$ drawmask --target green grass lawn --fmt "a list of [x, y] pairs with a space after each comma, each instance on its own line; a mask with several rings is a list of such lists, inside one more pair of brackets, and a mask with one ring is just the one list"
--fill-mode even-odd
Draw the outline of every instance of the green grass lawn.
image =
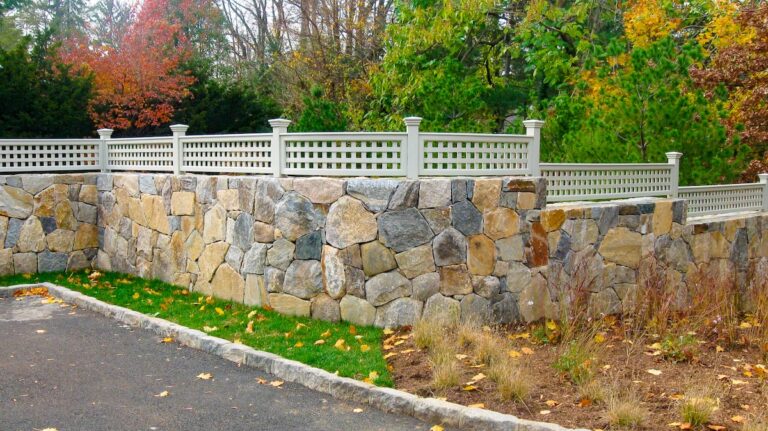
[[253, 307], [205, 296], [156, 280], [148, 280], [123, 274], [107, 272], [89, 280], [90, 270], [71, 273], [55, 273], [29, 274], [0, 277], [0, 286], [46, 281], [61, 285], [109, 303], [161, 318], [229, 340], [238, 340], [243, 344], [348, 377], [371, 382], [381, 386], [392, 386], [393, 382], [382, 354], [382, 330], [371, 327], [356, 327], [348, 323], [332, 323], [301, 317], [284, 316], [268, 309]]

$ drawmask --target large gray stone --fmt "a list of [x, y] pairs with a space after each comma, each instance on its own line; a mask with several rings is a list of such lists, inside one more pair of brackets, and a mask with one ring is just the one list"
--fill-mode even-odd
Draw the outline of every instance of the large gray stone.
[[16, 218], [25, 219], [31, 215], [34, 208], [34, 200], [31, 194], [19, 188], [7, 186], [0, 186], [0, 216], [6, 216]]
[[520, 262], [511, 262], [507, 274], [507, 290], [516, 294], [527, 288], [531, 284], [532, 278], [532, 274], [529, 268]]
[[20, 235], [24, 220], [15, 218], [9, 218], [8, 221], [8, 226], [4, 246], [4, 248], [13, 248], [17, 243]]
[[422, 319], [437, 321], [448, 324], [458, 322], [461, 314], [460, 302], [454, 299], [446, 297], [438, 293], [439, 294], [432, 295], [425, 303], [422, 315]]
[[514, 295], [510, 293], [503, 293], [500, 299], [492, 304], [492, 322], [496, 324], [506, 324], [516, 322], [521, 320], [517, 302]]
[[156, 195], [158, 192], [156, 186], [155, 179], [153, 175], [141, 174], [139, 177], [139, 189], [140, 193], [146, 193]]
[[399, 298], [377, 309], [374, 325], [378, 327], [393, 328], [404, 326], [413, 325], [418, 322], [421, 317], [421, 313], [423, 306], [422, 302], [409, 298]]
[[11, 249], [0, 249], [0, 275], [4, 276], [7, 275], [14, 275], [13, 258], [13, 253]]
[[285, 271], [280, 270], [272, 267], [267, 267], [264, 274], [265, 286], [266, 290], [271, 293], [282, 293], [285, 279]]
[[331, 246], [323, 246], [322, 258], [323, 280], [326, 293], [333, 299], [339, 299], [344, 296], [346, 292], [345, 279], [345, 266], [341, 257], [339, 250]]
[[346, 295], [340, 300], [340, 311], [341, 319], [352, 323], [356, 325], [365, 326], [373, 325], [376, 317], [376, 308], [365, 300], [354, 296]]
[[195, 191], [197, 200], [200, 203], [207, 204], [212, 202], [215, 196], [216, 184], [217, 178], [212, 176], [200, 176], [200, 177], [196, 185]]
[[22, 185], [25, 191], [33, 195], [34, 195], [45, 189], [53, 184], [54, 176], [49, 174], [31, 174], [27, 175], [22, 175]]
[[224, 240], [226, 236], [226, 211], [221, 205], [216, 205], [205, 213], [204, 218], [203, 239], [206, 244]]
[[240, 268], [242, 263], [244, 253], [239, 247], [235, 246], [231, 246], [228, 250], [225, 256], [225, 262], [233, 268]]
[[267, 254], [267, 258], [269, 265], [280, 269], [284, 271], [287, 269], [294, 257], [295, 245], [291, 242], [285, 239], [279, 239], [273, 243], [273, 245], [269, 250]]
[[377, 226], [375, 216], [367, 210], [363, 204], [358, 200], [347, 196], [343, 196], [330, 206], [326, 226], [326, 234], [328, 243], [339, 249], [345, 248], [351, 245], [371, 241], [375, 239], [377, 234]]
[[266, 263], [266, 259], [268, 247], [268, 244], [258, 243], [253, 243], [253, 244], [243, 257], [241, 272], [244, 274], [263, 274]]
[[341, 318], [340, 307], [339, 303], [326, 294], [321, 294], [311, 299], [311, 317], [314, 319], [323, 320], [333, 322], [338, 322]]
[[421, 208], [427, 208], [444, 207], [451, 204], [451, 180], [440, 178], [438, 179], [427, 179], [421, 180], [418, 207]]
[[487, 299], [490, 299], [496, 296], [500, 292], [501, 284], [499, 278], [492, 276], [476, 276], [472, 278], [473, 291], [478, 295]]
[[393, 249], [397, 252], [401, 252], [406, 250], [426, 243], [431, 240], [434, 236], [428, 224], [419, 211], [414, 208], [409, 208], [402, 210], [390, 211], [386, 212], [379, 216], [378, 221], [378, 228], [380, 239], [386, 246]]
[[234, 225], [232, 245], [241, 249], [241, 250], [245, 250], [249, 249], [254, 241], [253, 232], [254, 220], [252, 216], [246, 212], [242, 212], [237, 218]]
[[473, 289], [470, 277], [466, 265], [461, 264], [457, 265], [445, 266], [440, 268], [440, 292], [448, 296], [459, 295], [463, 295], [471, 293]]
[[469, 294], [462, 299], [460, 304], [461, 312], [461, 322], [475, 322], [484, 323], [490, 321], [492, 313], [491, 304], [489, 300], [478, 295], [474, 294]]
[[412, 297], [420, 301], [425, 301], [433, 295], [439, 292], [440, 286], [440, 278], [438, 273], [427, 273], [417, 277], [412, 280], [412, 291], [413, 289]]
[[251, 210], [254, 206], [255, 192], [257, 182], [256, 178], [244, 177], [239, 179], [237, 187], [239, 192], [240, 208], [246, 211], [251, 212]]
[[41, 253], [38, 253], [38, 272], [54, 272], [65, 271], [67, 267], [68, 257], [68, 253], [54, 253], [46, 250]]
[[437, 235], [433, 242], [433, 247], [434, 261], [437, 266], [444, 266], [465, 263], [467, 259], [467, 240], [462, 233], [455, 229], [449, 228]]
[[26, 274], [37, 273], [38, 269], [37, 267], [38, 263], [37, 254], [35, 253], [14, 253], [13, 256], [14, 270], [16, 274]]
[[312, 177], [310, 178], [298, 178], [294, 179], [293, 183], [295, 191], [307, 197], [312, 203], [323, 204], [329, 204], [334, 202], [344, 194], [344, 180], [324, 177]]
[[298, 238], [296, 242], [295, 258], [301, 260], [320, 260], [323, 246], [323, 232], [318, 230], [304, 235]]
[[499, 258], [504, 261], [523, 261], [525, 256], [524, 251], [525, 251], [522, 235], [515, 235], [510, 237], [500, 239], [495, 242]]
[[478, 234], [483, 232], [483, 217], [479, 210], [469, 200], [465, 200], [452, 205], [451, 216], [453, 227], [465, 235], [471, 235]]
[[418, 181], [407, 180], [400, 183], [395, 191], [392, 195], [387, 209], [394, 210], [398, 210], [408, 208], [414, 208], [417, 206], [419, 197], [419, 186], [420, 182]]
[[325, 224], [325, 215], [313, 206], [309, 199], [295, 192], [290, 192], [285, 194], [275, 207], [275, 211], [274, 224], [282, 233], [285, 238], [294, 241], [307, 233], [321, 229]]
[[256, 186], [254, 200], [253, 215], [255, 219], [265, 223], [273, 223], [275, 214], [275, 208], [277, 203], [282, 197], [285, 192], [278, 179], [258, 179]]
[[322, 270], [320, 262], [315, 260], [296, 260], [291, 263], [286, 273], [283, 289], [284, 292], [303, 299], [309, 299], [315, 296], [323, 290]]
[[380, 212], [386, 209], [390, 199], [393, 193], [399, 185], [399, 181], [387, 179], [354, 178], [347, 180], [347, 194], [362, 201], [369, 210], [375, 212]]
[[366, 293], [366, 298], [373, 306], [379, 306], [387, 303], [397, 298], [411, 295], [411, 282], [396, 271], [380, 274], [368, 280], [365, 287]]
[[23, 223], [18, 239], [17, 246], [20, 252], [38, 252], [44, 250], [46, 247], [45, 235], [41, 224], [38, 218], [34, 216], [32, 216]]

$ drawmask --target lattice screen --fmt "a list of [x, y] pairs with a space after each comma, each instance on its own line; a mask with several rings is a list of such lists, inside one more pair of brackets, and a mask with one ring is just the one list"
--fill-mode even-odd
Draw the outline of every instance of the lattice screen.
[[87, 139], [60, 139], [55, 141], [47, 140], [26, 140], [22, 141], [6, 140], [0, 141], [0, 172], [8, 173], [15, 172], [83, 171], [100, 169], [99, 162], [99, 140]]
[[131, 170], [152, 171], [173, 172], [173, 143], [172, 138], [168, 137], [162, 138], [143, 138], [113, 139], [108, 141], [107, 154], [108, 164], [109, 170]]
[[547, 201], [552, 202], [630, 198], [637, 197], [657, 197], [666, 196], [670, 193], [671, 185], [671, 165], [665, 164], [635, 164], [631, 165], [611, 164], [541, 164], [542, 175], [547, 179]]
[[284, 166], [283, 173], [290, 175], [354, 176], [358, 175], [377, 176], [404, 176], [403, 154], [406, 135], [397, 133], [385, 134], [349, 133], [307, 134], [296, 133], [281, 137], [284, 150]]
[[762, 209], [763, 185], [758, 183], [748, 184], [713, 186], [700, 186], [680, 187], [678, 196], [688, 200], [688, 216], [695, 216], [744, 211], [758, 211]]
[[421, 174], [428, 175], [522, 175], [528, 174], [528, 146], [532, 139], [524, 136], [498, 135], [424, 133], [419, 136], [422, 155]]
[[182, 172], [261, 173], [266, 174], [271, 173], [271, 134], [260, 134], [258, 135], [236, 135], [183, 137], [180, 142], [182, 149]]

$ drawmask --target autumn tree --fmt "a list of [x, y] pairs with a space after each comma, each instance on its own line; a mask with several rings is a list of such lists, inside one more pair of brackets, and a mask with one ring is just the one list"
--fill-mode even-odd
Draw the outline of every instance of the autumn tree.
[[180, 67], [190, 54], [187, 40], [182, 33], [180, 24], [171, 21], [167, 15], [168, 7], [166, 0], [146, 0], [137, 14], [135, 21], [130, 24], [114, 47], [103, 43], [92, 47], [89, 40], [82, 38], [69, 48], [66, 60], [82, 67], [86, 71], [95, 75], [96, 95], [90, 103], [90, 114], [98, 127], [107, 127], [129, 133], [142, 134], [151, 128], [168, 124], [173, 117], [175, 106], [190, 94], [188, 88], [195, 80]]
[[[727, 123], [732, 137], [736, 140], [740, 139], [751, 148], [751, 157], [755, 159], [765, 159], [764, 165], [768, 167], [768, 100], [768, 73], [768, 4], [746, 4], [732, 22], [727, 15], [717, 21], [713, 30], [715, 43], [719, 42], [719, 48], [708, 67], [698, 68], [693, 71], [696, 80], [711, 92], [714, 97], [725, 90], [728, 95], [728, 106], [729, 114]], [[754, 180], [756, 171], [762, 170], [759, 166], [753, 166], [745, 179]]]

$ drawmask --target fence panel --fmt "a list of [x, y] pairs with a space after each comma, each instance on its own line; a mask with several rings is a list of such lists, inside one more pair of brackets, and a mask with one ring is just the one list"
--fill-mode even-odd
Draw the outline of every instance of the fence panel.
[[469, 176], [504, 175], [530, 175], [528, 148], [534, 138], [520, 135], [470, 134], [419, 133], [419, 152], [421, 156], [420, 171], [421, 175], [450, 176], [462, 175]]
[[84, 171], [99, 170], [99, 140], [93, 139], [57, 139], [53, 140], [39, 139], [28, 139], [24, 140], [0, 140], [0, 172], [41, 172], [64, 171]]
[[288, 133], [280, 136], [283, 166], [281, 172], [286, 175], [307, 176], [321, 175], [330, 176], [405, 176], [404, 154], [407, 137], [406, 133]]
[[132, 170], [141, 171], [174, 172], [173, 137], [153, 137], [151, 138], [131, 138], [111, 139], [107, 141], [107, 167], [111, 170]]
[[541, 163], [542, 174], [547, 180], [547, 202], [558, 202], [588, 200], [602, 200], [641, 197], [656, 197], [667, 196], [671, 193], [672, 177], [672, 165], [663, 163], [653, 164], [575, 164]]
[[180, 138], [181, 152], [181, 172], [251, 173], [256, 174], [268, 174], [272, 172], [271, 161], [271, 134], [241, 134], [239, 135], [207, 135], [185, 136]]
[[746, 211], [760, 211], [763, 207], [764, 184], [758, 183], [751, 183], [747, 184], [739, 184], [680, 187], [679, 197], [688, 200], [688, 216], [692, 217]]

